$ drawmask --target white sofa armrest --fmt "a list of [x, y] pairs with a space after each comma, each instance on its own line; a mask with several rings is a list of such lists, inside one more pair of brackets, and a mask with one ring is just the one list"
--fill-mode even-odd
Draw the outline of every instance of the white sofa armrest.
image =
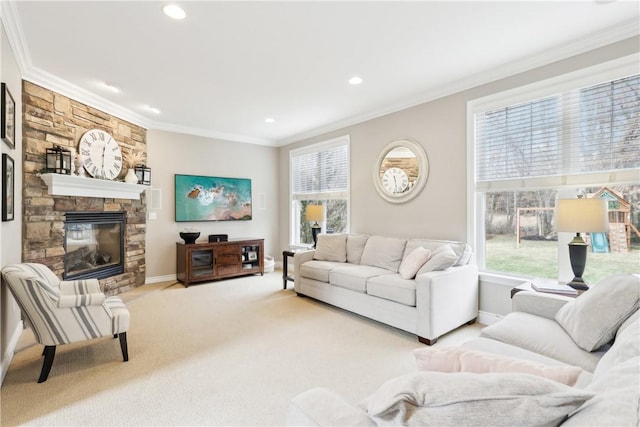
[[286, 426], [374, 426], [376, 425], [364, 410], [344, 399], [336, 393], [326, 388], [319, 387], [301, 393], [293, 398], [288, 407], [286, 421]]
[[562, 295], [532, 291], [519, 291], [512, 297], [512, 311], [524, 312], [553, 320], [558, 310], [565, 304], [574, 298]]
[[308, 251], [294, 252], [294, 287], [296, 291], [299, 291], [299, 287], [301, 282], [300, 271], [300, 266], [304, 263], [312, 260], [316, 250], [310, 250]]
[[478, 312], [478, 267], [470, 264], [462, 266], [453, 267], [440, 271], [434, 271], [421, 274], [416, 277], [416, 306], [418, 314], [417, 334], [423, 342], [427, 339], [434, 343], [439, 336], [477, 318]]

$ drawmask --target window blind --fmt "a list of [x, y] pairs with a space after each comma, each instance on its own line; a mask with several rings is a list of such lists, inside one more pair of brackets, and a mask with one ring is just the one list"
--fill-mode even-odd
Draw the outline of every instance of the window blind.
[[347, 141], [337, 144], [331, 144], [315, 146], [310, 150], [304, 150], [292, 153], [292, 197], [296, 200], [318, 200], [334, 198], [348, 198], [349, 180], [349, 153]]
[[476, 189], [480, 191], [501, 191], [522, 188], [545, 188], [588, 184], [637, 182], [640, 176], [640, 76], [635, 75], [583, 88], [579, 88], [527, 102], [475, 114], [476, 148]]

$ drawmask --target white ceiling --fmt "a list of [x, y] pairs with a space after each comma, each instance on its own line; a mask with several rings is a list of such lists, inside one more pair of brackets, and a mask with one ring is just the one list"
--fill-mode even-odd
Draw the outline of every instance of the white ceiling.
[[[177, 1], [187, 13], [186, 19], [177, 22], [164, 15], [161, 8], [168, 2], [150, 1], [20, 1], [3, 2], [2, 19], [24, 77], [145, 127], [245, 142], [277, 146], [403, 108], [522, 71], [635, 35], [639, 33], [639, 10], [637, 1], [517, 1], [329, 2], [249, 2]], [[355, 74], [365, 79], [360, 86], [351, 86], [346, 81]], [[117, 86], [122, 92], [113, 94], [99, 85], [105, 82]], [[144, 106], [159, 108], [160, 114], [149, 112]], [[273, 117], [276, 123], [266, 124], [265, 117]]]

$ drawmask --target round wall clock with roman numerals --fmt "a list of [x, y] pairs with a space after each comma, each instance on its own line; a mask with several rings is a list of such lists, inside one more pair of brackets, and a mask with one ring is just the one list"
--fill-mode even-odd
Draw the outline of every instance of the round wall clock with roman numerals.
[[79, 148], [80, 153], [83, 157], [83, 165], [86, 171], [93, 177], [98, 178], [112, 180], [118, 176], [122, 169], [122, 154], [119, 145], [108, 132], [98, 129], [93, 129], [86, 132], [80, 139]]

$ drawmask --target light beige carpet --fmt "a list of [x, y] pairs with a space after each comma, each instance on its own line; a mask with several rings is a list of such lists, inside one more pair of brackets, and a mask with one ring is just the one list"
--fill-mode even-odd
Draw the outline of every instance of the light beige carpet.
[[[298, 393], [316, 386], [329, 387], [355, 402], [360, 401], [391, 377], [415, 371], [412, 349], [422, 347], [415, 336], [307, 298], [297, 297], [293, 289], [283, 290], [280, 271], [268, 274], [184, 287], [180, 285], [150, 287], [125, 296], [131, 313], [131, 326], [128, 335], [130, 361], [123, 364], [117, 340], [106, 338], [59, 347], [49, 379], [45, 383], [36, 384], [42, 362], [40, 345], [27, 345], [14, 356], [1, 389], [1, 425], [91, 426], [136, 425], [283, 425], [289, 400]], [[479, 334], [480, 325], [472, 325], [441, 338], [437, 345], [457, 344]], [[27, 330], [21, 343], [30, 338]]]

